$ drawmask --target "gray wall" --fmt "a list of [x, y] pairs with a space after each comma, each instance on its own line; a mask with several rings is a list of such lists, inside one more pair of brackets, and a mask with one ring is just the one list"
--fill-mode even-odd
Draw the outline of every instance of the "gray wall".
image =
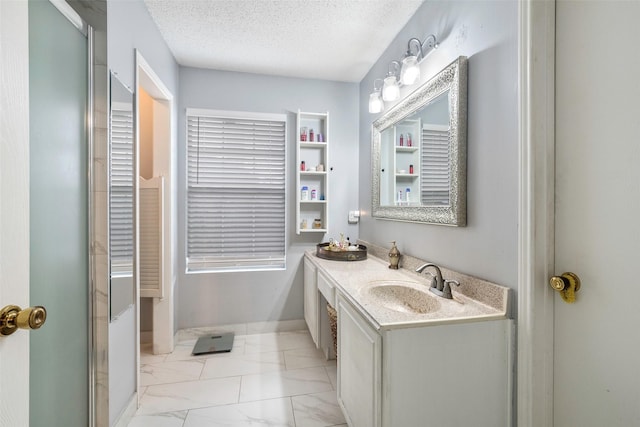
[[125, 1], [108, 1], [108, 65], [110, 69], [117, 73], [120, 80], [126, 85], [133, 88], [135, 71], [135, 48], [139, 51], [170, 91], [177, 97], [179, 68], [173, 56], [148, 12], [142, 0], [129, 0]]
[[[186, 143], [185, 108], [198, 108], [269, 113], [286, 113], [288, 117], [287, 237], [287, 270], [283, 271], [201, 274], [185, 274], [185, 190], [179, 193], [178, 290], [178, 328], [296, 319], [303, 319], [302, 257], [305, 250], [342, 232], [353, 240], [358, 238], [358, 226], [347, 224], [348, 210], [358, 210], [358, 84], [279, 77], [188, 68], [180, 68], [178, 165], [179, 171], [178, 189], [185, 189]], [[330, 174], [330, 202], [329, 233], [325, 236], [310, 233], [299, 237], [295, 233], [295, 174], [296, 169], [295, 144], [296, 114], [297, 110], [330, 113], [329, 126], [330, 137], [329, 166], [335, 168]]]
[[[142, 1], [109, 1], [107, 9], [108, 25], [108, 68], [118, 74], [119, 79], [126, 85], [133, 89], [135, 72], [135, 48], [139, 51], [169, 90], [177, 97], [179, 68]], [[134, 391], [136, 350], [135, 343], [135, 310], [130, 310], [110, 324], [109, 341], [110, 425], [114, 422], [127, 404]], [[150, 325], [150, 319], [143, 317], [141, 322]], [[177, 116], [177, 101], [174, 108], [174, 116]], [[150, 304], [150, 298], [141, 300]], [[177, 133], [177, 126], [175, 122], [173, 128]], [[145, 311], [150, 314], [150, 309]]]
[[[492, 281], [515, 289], [517, 284], [517, 232], [518, 166], [517, 92], [518, 80], [517, 66], [518, 6], [516, 1], [457, 1], [453, 2], [426, 2], [412, 18], [360, 84], [360, 206], [364, 214], [360, 227], [360, 238], [385, 246], [390, 246], [390, 241], [395, 240], [401, 252], [437, 263], [451, 269]], [[412, 37], [423, 39], [430, 33], [436, 34], [441, 46], [422, 63], [422, 83], [461, 55], [469, 57], [468, 104], [468, 175], [467, 183], [468, 225], [461, 228], [380, 220], [371, 217], [371, 124], [379, 115], [368, 114], [368, 95], [373, 91], [373, 79], [384, 77], [390, 60], [401, 60], [408, 41]], [[415, 89], [417, 85], [401, 91], [401, 97]]]

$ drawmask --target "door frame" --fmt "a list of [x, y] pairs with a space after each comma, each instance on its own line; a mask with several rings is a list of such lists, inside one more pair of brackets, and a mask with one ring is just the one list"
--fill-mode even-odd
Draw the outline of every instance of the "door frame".
[[[151, 97], [155, 104], [162, 104], [163, 110], [167, 111], [169, 117], [163, 116], [163, 120], [154, 118], [154, 134], [158, 134], [157, 139], [161, 141], [164, 149], [161, 153], [155, 153], [158, 144], [154, 141], [154, 168], [168, 159], [168, 164], [162, 174], [165, 178], [164, 235], [164, 243], [163, 298], [152, 297], [152, 317], [153, 326], [152, 337], [154, 354], [163, 354], [172, 352], [174, 348], [174, 277], [173, 252], [175, 214], [174, 210], [176, 170], [175, 150], [176, 144], [174, 136], [174, 96], [138, 49], [135, 49], [135, 64], [134, 91], [135, 119], [134, 176], [140, 177], [140, 93], [139, 88], [143, 88]], [[139, 226], [135, 226], [135, 274], [136, 290], [135, 299], [137, 303], [136, 325], [137, 367], [138, 377], [140, 370], [140, 288], [139, 269], [137, 265], [139, 258]], [[139, 190], [136, 184], [135, 199], [135, 225], [139, 223]]]
[[547, 283], [554, 270], [555, 125], [555, 0], [521, 0], [519, 4], [519, 182], [519, 202], [517, 317], [518, 326], [517, 355], [517, 426], [522, 427], [553, 426], [553, 411], [554, 303], [553, 292]]
[[108, 211], [107, 207], [108, 189], [107, 153], [108, 141], [108, 86], [107, 53], [107, 0], [49, 0], [66, 18], [82, 32], [86, 32], [88, 40], [88, 51], [87, 154], [89, 266], [88, 320], [89, 324], [88, 361], [89, 427], [109, 426], [109, 309], [108, 238]]

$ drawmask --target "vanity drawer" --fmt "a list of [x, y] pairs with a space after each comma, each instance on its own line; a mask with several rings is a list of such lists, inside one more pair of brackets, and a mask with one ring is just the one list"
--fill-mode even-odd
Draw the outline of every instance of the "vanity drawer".
[[320, 291], [327, 301], [332, 307], [336, 307], [335, 294], [335, 288], [333, 284], [322, 272], [318, 271], [317, 280], [317, 284], [319, 292]]

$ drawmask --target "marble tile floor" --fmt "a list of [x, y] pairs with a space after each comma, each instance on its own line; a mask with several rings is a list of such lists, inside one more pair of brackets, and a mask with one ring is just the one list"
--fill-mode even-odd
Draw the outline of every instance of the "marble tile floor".
[[167, 355], [151, 355], [149, 346], [141, 346], [141, 375], [140, 406], [128, 427], [255, 427], [347, 427], [346, 422], [336, 400], [336, 384], [337, 370], [335, 361], [327, 361], [313, 343], [308, 331], [298, 331], [236, 336], [232, 352], [228, 353], [191, 356], [196, 339], [180, 342], [172, 353]]

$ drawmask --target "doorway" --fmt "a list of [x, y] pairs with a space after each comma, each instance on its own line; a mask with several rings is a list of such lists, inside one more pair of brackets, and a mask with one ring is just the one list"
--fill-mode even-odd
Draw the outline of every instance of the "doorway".
[[[144, 286], [144, 277], [138, 279], [141, 287], [139, 291], [140, 296], [138, 329], [141, 333], [138, 342], [150, 343], [154, 354], [170, 353], [174, 348], [174, 318], [173, 301], [174, 279], [174, 245], [176, 228], [174, 224], [177, 220], [174, 209], [176, 188], [175, 184], [177, 164], [175, 158], [176, 149], [173, 134], [174, 97], [138, 50], [136, 53], [136, 100], [138, 140], [136, 151], [137, 155], [137, 171], [141, 184], [138, 191], [136, 220], [139, 226], [144, 219], [145, 206], [140, 203], [146, 203], [140, 195], [144, 183], [159, 180], [161, 188], [160, 207], [161, 215], [159, 239], [161, 243], [159, 269], [159, 289]], [[137, 260], [141, 262], [144, 249], [138, 236], [136, 245], [138, 249]], [[139, 233], [140, 227], [136, 227]]]

